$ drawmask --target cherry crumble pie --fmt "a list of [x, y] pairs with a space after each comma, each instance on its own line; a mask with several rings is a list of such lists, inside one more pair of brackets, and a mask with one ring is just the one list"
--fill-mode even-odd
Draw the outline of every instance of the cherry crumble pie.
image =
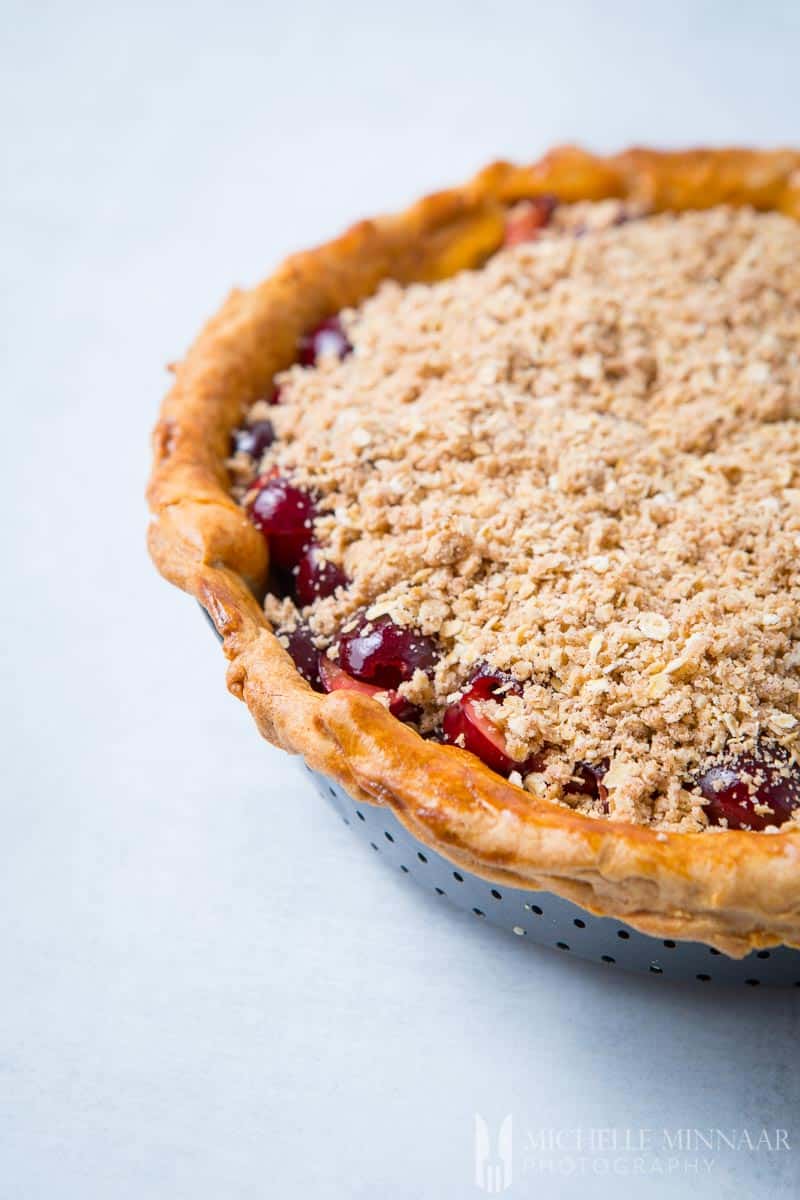
[[800, 685], [800, 226], [785, 216], [732, 208], [632, 218], [622, 201], [511, 211], [506, 245], [484, 268], [431, 286], [386, 284], [360, 310], [346, 312], [302, 341], [299, 365], [280, 377], [277, 401], [257, 402], [234, 442], [236, 491], [286, 575], [266, 597], [266, 612], [301, 669], [320, 689], [360, 689], [427, 734], [460, 745], [527, 789], [592, 814], [686, 830], [723, 826], [760, 829], [790, 820], [800, 802], [800, 769], [796, 764]]
[[487, 876], [545, 887], [655, 932], [705, 938], [732, 952], [800, 937], [800, 566], [800, 158], [791, 152], [702, 151], [676, 156], [637, 151], [605, 161], [568, 148], [527, 169], [497, 164], [461, 190], [429, 198], [403, 216], [358, 226], [338, 242], [292, 260], [259, 293], [235, 295], [191, 354], [157, 428], [151, 548], [163, 572], [199, 597], [225, 638], [232, 689], [248, 701], [263, 732], [371, 801], [389, 803], [417, 836]]

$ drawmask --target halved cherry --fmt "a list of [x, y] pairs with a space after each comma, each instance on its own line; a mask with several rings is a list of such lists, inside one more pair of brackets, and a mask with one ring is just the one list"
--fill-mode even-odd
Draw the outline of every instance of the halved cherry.
[[319, 659], [319, 675], [324, 690], [330, 692], [341, 690], [352, 691], [374, 697], [378, 694], [385, 694], [389, 699], [389, 711], [400, 720], [409, 721], [418, 718], [420, 709], [393, 690], [366, 683], [355, 678], [342, 669], [339, 665], [323, 654]]
[[298, 343], [298, 362], [305, 367], [315, 366], [321, 356], [336, 356], [341, 360], [351, 353], [353, 348], [345, 333], [340, 320], [336, 315], [323, 321], [308, 333], [301, 336]]
[[264, 453], [274, 442], [275, 436], [273, 425], [269, 419], [262, 419], [253, 422], [239, 429], [235, 430], [232, 439], [232, 453], [244, 453], [256, 460], [260, 459]]
[[[695, 781], [705, 801], [704, 809], [710, 824], [718, 825], [727, 820], [727, 828], [760, 831], [770, 825], [779, 826], [787, 821], [800, 804], [800, 770], [783, 748], [775, 744], [759, 746], [755, 753], [734, 755], [713, 764]], [[757, 811], [756, 805], [766, 806], [767, 812]]]
[[359, 681], [371, 684], [383, 690], [392, 690], [412, 678], [416, 670], [430, 672], [439, 653], [435, 640], [412, 628], [399, 626], [385, 615], [370, 622], [363, 616], [355, 629], [342, 635], [338, 641], [339, 658], [342, 668]]
[[287, 649], [301, 675], [317, 690], [322, 690], [319, 667], [321, 655], [313, 643], [313, 637], [311, 631], [307, 625], [298, 623], [292, 631], [279, 631], [279, 637], [282, 632], [288, 643]]
[[431, 672], [439, 651], [435, 640], [412, 628], [397, 626], [387, 614], [370, 621], [362, 614], [355, 627], [340, 636], [337, 645], [339, 657], [337, 663], [322, 657], [320, 667], [323, 684], [328, 691], [343, 689], [355, 690], [371, 695], [387, 693], [389, 697], [389, 711], [402, 721], [416, 720], [420, 714], [419, 708], [397, 693], [400, 684], [411, 680], [416, 670]]
[[519, 203], [507, 213], [503, 245], [507, 247], [534, 240], [548, 224], [558, 203], [557, 198], [551, 195], [543, 195]]
[[443, 722], [444, 740], [449, 743], [462, 745], [498, 773], [505, 776], [516, 770], [525, 775], [540, 766], [540, 755], [533, 755], [520, 762], [511, 755], [503, 732], [481, 709], [481, 703], [493, 698], [500, 703], [506, 694], [521, 694], [521, 685], [509, 675], [481, 665], [473, 676], [467, 691], [445, 711]]
[[254, 486], [257, 490], [246, 506], [251, 522], [268, 538], [272, 561], [279, 567], [292, 568], [298, 564], [303, 553], [312, 540], [312, 526], [316, 511], [313, 497], [307, 492], [291, 483], [286, 477], [275, 474], [257, 480]]
[[339, 586], [346, 586], [348, 581], [342, 569], [336, 564], [325, 558], [319, 546], [313, 542], [303, 552], [297, 570], [295, 585], [295, 595], [298, 603], [302, 606], [308, 605], [319, 599], [332, 595]]
[[508, 752], [506, 740], [499, 728], [480, 712], [475, 702], [467, 696], [463, 696], [446, 710], [443, 720], [444, 741], [453, 744], [459, 744], [476, 755], [488, 766], [500, 774], [506, 776], [519, 766]]

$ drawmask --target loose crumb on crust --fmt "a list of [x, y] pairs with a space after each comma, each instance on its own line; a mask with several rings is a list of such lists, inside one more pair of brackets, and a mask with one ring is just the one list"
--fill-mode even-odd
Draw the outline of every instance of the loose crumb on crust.
[[[486, 707], [519, 759], [543, 746], [555, 747], [544, 775], [528, 776], [525, 785], [591, 813], [592, 801], [563, 793], [576, 763], [607, 761], [610, 816], [687, 831], [705, 826], [700, 799], [686, 784], [713, 757], [767, 736], [796, 755], [800, 730], [800, 358], [800, 226], [783, 216], [727, 207], [622, 222], [619, 207], [576, 205], [559, 211], [552, 230], [533, 242], [502, 251], [483, 268], [431, 286], [386, 284], [357, 311], [343, 314], [354, 354], [281, 376], [281, 404], [268, 409], [277, 437], [260, 470], [277, 467], [322, 496], [315, 534], [352, 582], [347, 589], [312, 605], [304, 614], [323, 646], [361, 608], [437, 636], [444, 651], [431, 682], [424, 674], [403, 687], [431, 728], [479, 661], [512, 673], [524, 689]], [[267, 614], [276, 625], [291, 627], [298, 615], [291, 601], [267, 597]], [[248, 479], [248, 464], [239, 462], [233, 475], [240, 495]]]

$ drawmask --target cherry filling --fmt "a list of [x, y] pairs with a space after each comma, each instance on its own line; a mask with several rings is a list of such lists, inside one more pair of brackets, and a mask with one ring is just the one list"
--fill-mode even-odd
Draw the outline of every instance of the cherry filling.
[[280, 594], [292, 594], [301, 608], [332, 594], [338, 587], [347, 585], [348, 581], [340, 567], [327, 559], [313, 537], [313, 521], [317, 514], [315, 499], [310, 493], [296, 486], [288, 478], [275, 472], [256, 480], [246, 506], [251, 521], [268, 540], [274, 580], [270, 590]]
[[300, 607], [312, 604], [315, 600], [332, 595], [338, 587], [347, 585], [348, 580], [340, 567], [323, 556], [319, 546], [313, 542], [303, 551], [297, 570], [295, 584], [295, 597]]
[[323, 656], [320, 660], [320, 673], [323, 685], [328, 692], [342, 689], [359, 691], [365, 694], [389, 693], [389, 712], [402, 720], [415, 720], [419, 715], [419, 709], [396, 691], [400, 684], [411, 680], [416, 670], [431, 672], [437, 657], [437, 646], [435, 640], [412, 629], [398, 626], [386, 615], [373, 621], [361, 620], [355, 629], [340, 636], [338, 643], [338, 663]]
[[564, 787], [563, 791], [567, 795], [579, 795], [600, 800], [603, 811], [608, 813], [608, 792], [603, 782], [604, 777], [610, 767], [607, 759], [597, 764], [582, 762], [578, 763], [574, 769], [573, 776]]
[[314, 500], [310, 494], [294, 485], [285, 477], [274, 474], [256, 481], [255, 486], [258, 490], [246, 507], [251, 521], [268, 539], [273, 563], [279, 567], [290, 568], [296, 567], [312, 539], [312, 525], [316, 512]]
[[232, 438], [232, 453], [244, 453], [256, 460], [260, 459], [264, 453], [273, 443], [275, 439], [275, 435], [272, 423], [269, 419], [260, 419], [234, 431]]
[[[779, 826], [788, 820], [800, 803], [800, 770], [783, 748], [777, 745], [762, 745], [754, 753], [736, 755], [713, 764], [695, 781], [705, 801], [704, 807], [710, 825], [718, 825], [727, 820], [727, 828], [760, 831], [771, 825]], [[766, 811], [758, 811], [757, 806], [766, 806]]]
[[507, 215], [503, 245], [507, 247], [534, 240], [550, 221], [558, 203], [557, 198], [551, 195], [543, 195], [533, 199], [525, 201], [514, 207]]
[[353, 348], [346, 335], [338, 317], [334, 316], [323, 321], [308, 333], [301, 336], [298, 343], [298, 362], [305, 367], [315, 366], [321, 356], [336, 356], [341, 360], [351, 353]]
[[417, 669], [429, 673], [437, 659], [437, 646], [435, 640], [411, 628], [396, 625], [388, 616], [384, 615], [372, 621], [362, 620], [356, 629], [341, 636], [339, 640], [339, 661], [342, 668], [355, 678], [385, 690], [394, 690], [400, 683], [409, 681]]
[[522, 761], [516, 760], [510, 754], [504, 734], [481, 709], [481, 703], [492, 699], [501, 702], [507, 694], [521, 695], [522, 687], [513, 677], [482, 665], [473, 676], [468, 688], [445, 712], [443, 720], [443, 736], [446, 743], [462, 745], [498, 773], [505, 776], [516, 770], [523, 774], [540, 767], [541, 759], [537, 753]]
[[393, 690], [380, 687], [357, 680], [324, 655], [319, 657], [319, 674], [324, 691], [330, 692], [341, 690], [353, 691], [374, 697], [379, 694], [387, 695], [389, 701], [389, 711], [397, 718], [406, 722], [417, 719], [421, 713], [418, 707]]
[[319, 667], [320, 655], [313, 642], [311, 630], [304, 624], [298, 623], [292, 631], [279, 631], [279, 636], [285, 637], [288, 643], [287, 649], [301, 675], [317, 690], [322, 690]]

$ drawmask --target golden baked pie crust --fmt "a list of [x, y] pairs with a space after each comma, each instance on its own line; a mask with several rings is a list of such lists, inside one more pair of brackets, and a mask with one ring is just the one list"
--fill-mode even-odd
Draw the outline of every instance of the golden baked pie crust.
[[359, 801], [388, 805], [415, 836], [452, 860], [492, 881], [556, 892], [599, 915], [615, 915], [648, 934], [705, 941], [733, 955], [780, 943], [800, 946], [800, 828], [770, 835], [738, 831], [684, 834], [587, 817], [531, 795], [495, 774], [468, 752], [424, 740], [375, 701], [357, 692], [314, 693], [273, 634], [255, 594], [263, 590], [268, 565], [266, 543], [231, 496], [227, 465], [231, 432], [253, 400], [266, 393], [275, 374], [292, 364], [299, 335], [335, 311], [364, 301], [387, 276], [403, 282], [436, 280], [480, 264], [502, 244], [507, 205], [545, 192], [565, 202], [619, 197], [657, 210], [703, 208], [722, 203], [747, 204], [800, 218], [800, 153], [792, 151], [704, 150], [668, 153], [636, 149], [606, 159], [566, 146], [528, 167], [494, 163], [462, 187], [428, 196], [400, 214], [362, 222], [331, 243], [289, 258], [271, 277], [251, 291], [235, 291], [205, 328], [179, 367], [154, 433], [154, 464], [147, 495], [153, 515], [149, 536], [150, 553], [163, 576], [200, 600], [224, 640], [230, 690], [246, 702], [263, 736], [336, 779]]

